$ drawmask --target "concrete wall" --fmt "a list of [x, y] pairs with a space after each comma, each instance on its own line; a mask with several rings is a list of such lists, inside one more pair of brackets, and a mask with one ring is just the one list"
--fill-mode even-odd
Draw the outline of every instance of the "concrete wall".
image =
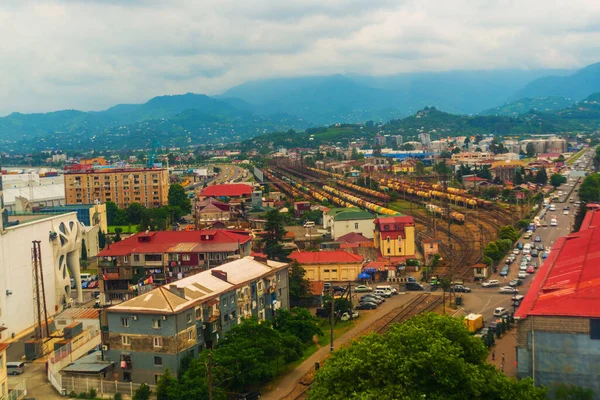
[[585, 318], [543, 317], [529, 317], [518, 323], [517, 349], [518, 373], [519, 378], [531, 377], [535, 379], [536, 384], [551, 386], [556, 383], [565, 383], [590, 388], [595, 392], [595, 399], [600, 399], [600, 346], [600, 340], [590, 340], [589, 319]]

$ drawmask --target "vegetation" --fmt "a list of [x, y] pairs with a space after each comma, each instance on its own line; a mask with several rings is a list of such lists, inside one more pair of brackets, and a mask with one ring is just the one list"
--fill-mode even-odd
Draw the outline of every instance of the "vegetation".
[[[107, 212], [107, 221], [109, 226], [118, 226], [112, 230], [116, 233], [116, 229], [122, 229], [120, 233], [126, 233], [125, 227], [134, 226], [139, 226], [139, 230], [165, 230], [171, 225], [177, 222], [186, 213], [179, 205], [173, 206], [170, 205], [157, 208], [147, 208], [138, 203], [132, 203], [127, 209], [119, 209], [117, 205], [113, 202], [106, 202]], [[127, 229], [129, 232], [131, 229]]]
[[287, 261], [291, 250], [287, 250], [283, 248], [282, 242], [286, 232], [284, 228], [283, 217], [278, 210], [273, 209], [266, 212], [266, 219], [267, 219], [264, 230], [265, 232], [263, 244], [265, 249], [265, 253], [268, 259], [282, 261]]
[[290, 300], [293, 302], [297, 302], [311, 297], [310, 288], [310, 282], [305, 277], [306, 272], [302, 266], [297, 262], [293, 262], [290, 269], [289, 282], [289, 290]]
[[600, 202], [600, 174], [594, 173], [585, 177], [579, 189], [579, 196], [580, 200], [586, 203], [593, 202], [591, 203], [596, 203]]
[[567, 178], [561, 174], [555, 173], [556, 174], [552, 174], [550, 178], [550, 184], [556, 188], [567, 181]]
[[430, 398], [435, 399], [505, 399], [540, 400], [546, 398], [546, 389], [534, 387], [530, 379], [517, 381], [507, 377], [493, 366], [486, 362], [487, 350], [481, 340], [472, 336], [459, 319], [432, 314], [422, 314], [404, 323], [393, 325], [391, 329], [383, 335], [371, 334], [335, 352], [324, 366], [316, 373], [315, 382], [310, 391], [310, 399], [329, 399], [333, 400], [354, 398], [369, 399], [389, 398], [392, 392], [395, 398], [412, 399]]
[[147, 384], [143, 383], [138, 388], [135, 392], [133, 397], [132, 400], [149, 400], [152, 392], [150, 388]]
[[174, 207], [179, 207], [180, 212], [184, 214], [183, 215], [191, 213], [191, 202], [184, 189], [181, 185], [177, 184], [171, 184], [169, 189], [168, 196], [168, 202], [169, 206]]

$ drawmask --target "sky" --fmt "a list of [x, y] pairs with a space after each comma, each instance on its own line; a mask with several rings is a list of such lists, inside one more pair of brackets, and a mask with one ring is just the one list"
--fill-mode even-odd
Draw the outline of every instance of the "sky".
[[388, 75], [404, 72], [485, 69], [577, 68], [600, 61], [600, 1], [592, 0], [210, 0], [56, 0], [4, 0], [0, 8], [0, 116], [13, 112], [43, 112], [64, 109], [99, 110], [121, 103], [141, 103], [156, 95], [192, 92], [212, 95], [249, 80], [274, 77], [340, 74]]

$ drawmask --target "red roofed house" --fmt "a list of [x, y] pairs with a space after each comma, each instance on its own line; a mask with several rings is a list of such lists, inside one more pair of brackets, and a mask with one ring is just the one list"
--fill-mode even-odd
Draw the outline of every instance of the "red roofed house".
[[354, 254], [341, 250], [335, 250], [333, 251], [324, 251], [314, 252], [304, 251], [292, 252], [289, 257], [300, 264], [306, 270], [306, 278], [311, 281], [353, 281], [358, 279], [358, 275], [361, 271], [363, 263], [363, 257], [359, 255]]
[[252, 237], [249, 232], [230, 230], [197, 230], [195, 231], [163, 231], [140, 233], [113, 244], [98, 253], [98, 267], [101, 295], [106, 303], [118, 302], [135, 297], [140, 290], [139, 283], [150, 279], [154, 285], [161, 285], [220, 265], [232, 259], [250, 255]]
[[217, 221], [229, 221], [231, 218], [231, 212], [230, 205], [219, 201], [211, 197], [209, 197], [196, 203], [196, 214], [195, 216], [197, 220], [198, 226], [209, 225]]
[[224, 197], [240, 199], [242, 198], [246, 199], [250, 199], [253, 188], [252, 186], [245, 184], [218, 184], [214, 185], [208, 186], [202, 190], [199, 194], [199, 198], [203, 199], [207, 197]]
[[397, 216], [393, 217], [386, 217], [378, 218], [374, 220], [375, 227], [374, 238], [375, 247], [379, 250], [382, 256], [389, 259], [412, 258], [415, 256], [415, 224], [412, 216]]
[[581, 227], [580, 231], [558, 239], [549, 255], [537, 273], [515, 316], [517, 320], [517, 370], [519, 378], [532, 377], [537, 385], [551, 386], [556, 383], [566, 383], [592, 389], [596, 395], [600, 393], [599, 364], [600, 366], [600, 211], [589, 211], [586, 215]]

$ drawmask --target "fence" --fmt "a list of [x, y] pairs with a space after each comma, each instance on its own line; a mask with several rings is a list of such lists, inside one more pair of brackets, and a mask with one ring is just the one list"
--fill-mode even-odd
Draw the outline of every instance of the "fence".
[[[78, 394], [84, 392], [89, 392], [92, 388], [100, 395], [114, 396], [117, 393], [130, 396], [132, 397], [136, 390], [139, 388], [140, 384], [128, 382], [122, 382], [105, 380], [94, 378], [68, 377], [62, 377], [63, 393], [67, 394], [74, 392]], [[149, 385], [150, 389], [155, 393], [156, 389], [154, 385]]]

